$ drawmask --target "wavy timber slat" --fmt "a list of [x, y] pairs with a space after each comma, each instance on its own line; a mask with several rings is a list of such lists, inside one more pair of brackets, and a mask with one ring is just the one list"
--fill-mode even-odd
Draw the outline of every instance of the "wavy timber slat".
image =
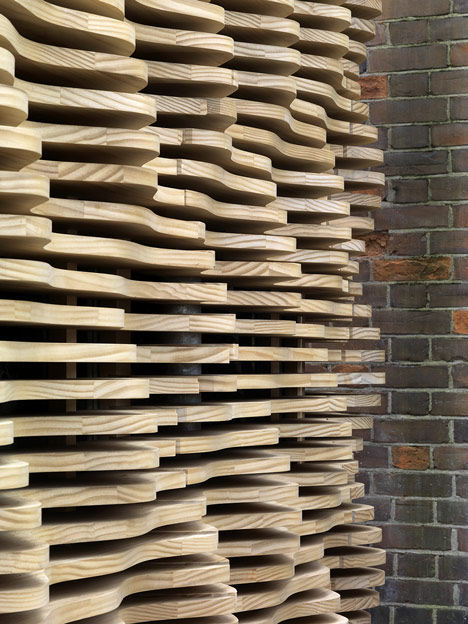
[[380, 151], [365, 146], [375, 140], [366, 105], [359, 101], [358, 69], [382, 6], [375, 0], [0, 0], [0, 482], [0, 624], [170, 624], [277, 624], [288, 621], [312, 624], [367, 624], [383, 578], [384, 551], [374, 546], [381, 538], [379, 528], [362, 524], [374, 517], [372, 507], [355, 501], [364, 495], [353, 453], [363, 448], [359, 432], [373, 425], [358, 409], [379, 403], [379, 394], [360, 391], [355, 386], [382, 386], [384, 378], [371, 364], [383, 361], [378, 328], [369, 327], [370, 310], [356, 301], [363, 288], [353, 280], [364, 245], [358, 236], [373, 229], [373, 221], [360, 212], [379, 208], [383, 176], [366, 168], [383, 163]]

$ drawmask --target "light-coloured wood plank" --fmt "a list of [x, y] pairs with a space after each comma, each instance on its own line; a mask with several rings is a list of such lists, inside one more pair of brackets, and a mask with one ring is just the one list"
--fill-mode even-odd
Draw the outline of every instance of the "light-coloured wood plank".
[[133, 624], [144, 621], [187, 624], [271, 624], [308, 618], [316, 624], [368, 624], [364, 609], [378, 603], [373, 587], [382, 582], [383, 551], [373, 546], [382, 536], [379, 528], [357, 524], [373, 519], [372, 506], [353, 502], [365, 495], [353, 454], [363, 446], [357, 430], [372, 427], [372, 417], [361, 414], [381, 401], [369, 386], [384, 384], [383, 374], [366, 367], [384, 359], [377, 330], [366, 325], [371, 308], [360, 303], [357, 255], [365, 253], [361, 236], [375, 225], [362, 211], [379, 208], [382, 176], [365, 170], [381, 163], [381, 152], [364, 146], [376, 140], [367, 105], [359, 100], [359, 67], [381, 3], [377, 0], [0, 0], [0, 199], [2, 203], [0, 280], [4, 293], [0, 306], [3, 417], [0, 423], [0, 574], [6, 580], [0, 590], [4, 624]]

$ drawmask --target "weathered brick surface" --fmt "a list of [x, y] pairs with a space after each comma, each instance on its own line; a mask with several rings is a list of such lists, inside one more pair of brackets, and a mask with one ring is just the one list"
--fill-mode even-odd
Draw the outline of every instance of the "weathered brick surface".
[[411, 577], [418, 576], [424, 578], [433, 578], [435, 575], [435, 562], [433, 557], [429, 554], [403, 553], [398, 558], [398, 575], [401, 577]]
[[388, 582], [382, 594], [382, 606], [373, 611], [373, 624], [468, 624], [468, 394], [468, 74], [468, 0], [384, 0], [384, 15], [378, 25], [376, 38], [369, 43], [369, 58], [362, 77], [365, 96], [369, 101], [371, 120], [385, 139], [387, 188], [381, 212], [374, 214], [376, 231], [365, 236], [368, 251], [361, 263], [365, 299], [374, 306], [373, 324], [380, 327], [387, 355], [387, 381], [382, 408], [374, 408], [374, 427], [362, 454], [361, 473], [369, 487], [368, 501], [377, 507], [376, 520], [382, 527], [389, 560], [387, 564]]
[[407, 17], [433, 16], [438, 15], [446, 15], [450, 13], [451, 0], [426, 0], [415, 3], [408, 2], [407, 0], [387, 0], [383, 5], [383, 10], [382, 17], [384, 20], [391, 19], [399, 19]]
[[373, 276], [376, 281], [406, 281], [445, 280], [449, 278], [451, 265], [451, 258], [447, 257], [419, 257], [421, 258], [399, 259], [375, 259], [373, 263]]
[[412, 447], [408, 446], [394, 446], [392, 450], [392, 465], [398, 468], [406, 470], [426, 470], [430, 465], [430, 447], [416, 446]]
[[467, 93], [468, 88], [466, 82], [466, 71], [462, 69], [459, 70], [451, 69], [446, 71], [434, 72], [431, 78], [431, 94], [437, 95], [444, 94], [452, 94]]
[[428, 20], [419, 19], [421, 20], [409, 21], [402, 21], [390, 22], [388, 26], [390, 36], [390, 40], [393, 45], [407, 45], [409, 41], [414, 44], [428, 41]]
[[[429, 126], [420, 125], [416, 126], [406, 125], [392, 127], [390, 147], [396, 149], [402, 149], [409, 148], [416, 149], [429, 147]], [[453, 107], [458, 111], [463, 104], [453, 101]]]
[[468, 65], [468, 42], [459, 42], [461, 43], [454, 44], [451, 48], [450, 60], [453, 66], [464, 66]]
[[454, 330], [455, 334], [468, 334], [468, 311], [462, 310], [455, 310], [453, 314]]
[[373, 50], [369, 57], [369, 71], [374, 72], [390, 72], [402, 70], [422, 69], [433, 68], [435, 67], [440, 68], [447, 66], [447, 50], [446, 45], [440, 44], [397, 47], [388, 48], [384, 47]]
[[363, 77], [360, 83], [361, 85], [361, 97], [367, 99], [374, 99], [385, 98], [388, 93], [388, 80], [387, 76], [381, 75], [376, 76], [371, 76]]
[[468, 119], [468, 99], [465, 97], [455, 97], [451, 99], [450, 103], [451, 109], [451, 116], [450, 114], [452, 120], [464, 119]]
[[404, 73], [392, 75], [390, 81], [390, 89], [389, 89], [391, 97], [421, 96], [427, 93], [429, 81], [429, 76], [428, 72], [420, 72], [417, 74], [404, 74]]

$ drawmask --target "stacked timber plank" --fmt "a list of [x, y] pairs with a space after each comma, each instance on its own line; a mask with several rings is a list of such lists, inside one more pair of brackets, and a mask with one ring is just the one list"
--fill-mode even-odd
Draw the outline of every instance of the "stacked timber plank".
[[364, 250], [357, 236], [374, 226], [360, 211], [380, 207], [374, 192], [384, 181], [366, 168], [382, 161], [379, 151], [364, 146], [375, 139], [375, 130], [367, 124], [367, 107], [359, 101], [358, 72], [381, 0], [6, 0], [0, 0], [0, 288], [0, 446], [0, 624], [132, 624], [142, 622], [190, 624], [366, 624], [383, 578], [379, 529], [361, 523], [373, 518], [372, 507], [355, 501], [364, 495], [353, 454], [363, 446], [355, 432], [372, 426], [358, 408], [379, 403], [379, 395], [361, 392], [357, 387], [383, 383], [382, 374], [361, 372], [362, 362], [381, 362], [385, 354], [369, 347], [379, 331], [364, 326], [371, 310], [355, 301], [360, 292], [355, 256]]

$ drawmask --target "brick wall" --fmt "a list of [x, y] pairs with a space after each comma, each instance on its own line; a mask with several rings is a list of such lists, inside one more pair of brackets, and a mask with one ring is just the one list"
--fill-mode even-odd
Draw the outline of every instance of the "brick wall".
[[362, 80], [364, 97], [371, 102], [371, 121], [380, 128], [380, 146], [387, 149], [385, 171], [388, 177], [386, 195], [382, 210], [376, 216], [376, 231], [367, 237], [368, 255], [362, 260], [361, 273], [365, 284], [365, 296], [375, 309], [373, 323], [381, 327], [383, 342], [388, 353], [387, 380], [383, 406], [376, 411], [374, 431], [361, 457], [362, 479], [368, 485], [369, 501], [376, 506], [378, 523], [384, 527], [384, 544], [388, 550], [388, 582], [382, 594], [382, 606], [375, 611], [373, 624], [467, 624], [468, 618], [468, 481], [466, 472], [468, 459], [468, 181], [468, 97], [468, 0], [384, 0], [384, 14], [371, 45]]

